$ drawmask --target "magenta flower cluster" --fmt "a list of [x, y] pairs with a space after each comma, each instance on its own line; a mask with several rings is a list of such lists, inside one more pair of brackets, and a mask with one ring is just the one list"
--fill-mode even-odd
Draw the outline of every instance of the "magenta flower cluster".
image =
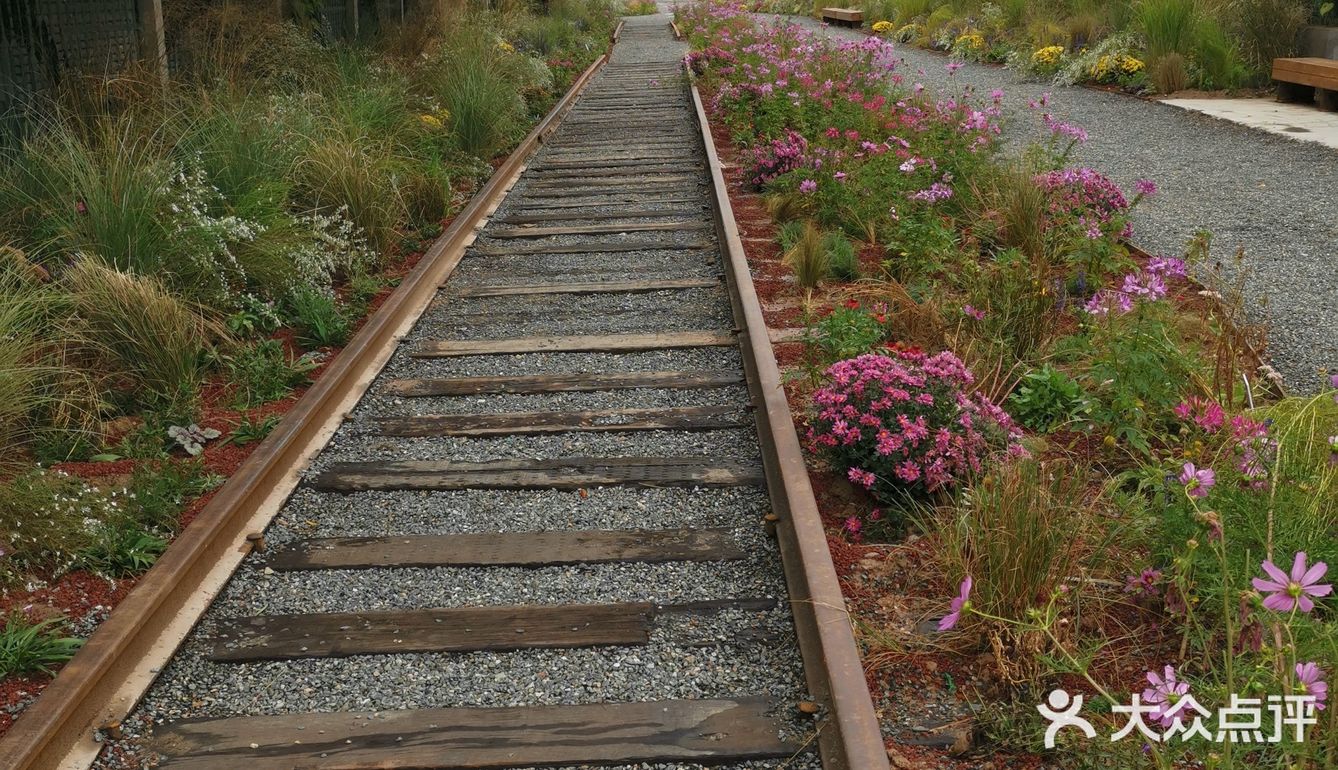
[[1038, 185], [1049, 194], [1047, 229], [1074, 224], [1092, 239], [1108, 236], [1129, 237], [1132, 233], [1131, 225], [1124, 216], [1130, 205], [1118, 186], [1106, 176], [1093, 169], [1084, 167], [1049, 171], [1036, 176]]
[[813, 395], [814, 411], [806, 437], [814, 450], [845, 471], [851, 481], [879, 495], [904, 490], [932, 491], [952, 486], [971, 475], [981, 472], [992, 455], [1006, 451], [1015, 455], [1023, 451], [1016, 441], [1021, 436], [1006, 413], [981, 394], [969, 392], [974, 377], [956, 356], [946, 351], [931, 356], [915, 351], [902, 351], [894, 356], [867, 354], [833, 364], [826, 372], [827, 383]]
[[1178, 404], [1173, 410], [1174, 414], [1183, 421], [1191, 422], [1206, 433], [1211, 434], [1215, 433], [1223, 427], [1225, 418], [1224, 411], [1220, 404], [1213, 400], [1193, 396]]
[[808, 141], [799, 133], [791, 129], [787, 129], [784, 136], [752, 148], [749, 152], [750, 181], [757, 186], [761, 186], [786, 173], [811, 165], [808, 155]]
[[1268, 422], [1255, 420], [1245, 415], [1236, 415], [1230, 419], [1230, 428], [1237, 457], [1236, 467], [1248, 487], [1261, 490], [1266, 484], [1269, 474], [1269, 467], [1276, 457], [1278, 442], [1270, 436]]

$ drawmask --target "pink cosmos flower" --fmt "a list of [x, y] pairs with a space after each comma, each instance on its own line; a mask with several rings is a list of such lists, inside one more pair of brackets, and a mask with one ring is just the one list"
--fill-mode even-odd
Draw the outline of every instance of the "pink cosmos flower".
[[1188, 487], [1188, 493], [1191, 497], [1202, 498], [1208, 495], [1211, 488], [1215, 483], [1215, 472], [1210, 468], [1197, 469], [1192, 462], [1186, 462], [1182, 467], [1182, 472], [1179, 478], [1180, 482]]
[[1315, 708], [1324, 711], [1327, 698], [1328, 686], [1324, 678], [1325, 671], [1314, 662], [1297, 663], [1295, 669], [1298, 687], [1302, 695], [1314, 696]]
[[953, 74], [963, 66], [963, 63], [958, 61], [951, 61], [945, 65], [945, 68], [950, 75]]
[[1141, 702], [1158, 707], [1148, 715], [1160, 723], [1163, 728], [1170, 728], [1177, 720], [1178, 715], [1167, 714], [1189, 691], [1189, 683], [1177, 681], [1176, 672], [1172, 666], [1166, 665], [1161, 676], [1151, 670], [1145, 674], [1151, 687], [1144, 689]]
[[960, 621], [963, 611], [969, 610], [969, 597], [973, 583], [972, 577], [968, 574], [959, 586], [959, 593], [952, 601], [950, 605], [950, 612], [939, 621], [937, 628], [940, 633], [952, 629]]
[[1293, 612], [1297, 610], [1307, 613], [1314, 609], [1313, 597], [1321, 597], [1332, 593], [1332, 585], [1318, 583], [1327, 571], [1327, 564], [1319, 561], [1307, 569], [1305, 552], [1296, 552], [1290, 575], [1286, 574], [1269, 560], [1265, 560], [1261, 566], [1269, 579], [1253, 578], [1252, 583], [1255, 589], [1269, 594], [1263, 601], [1263, 607], [1280, 612]]

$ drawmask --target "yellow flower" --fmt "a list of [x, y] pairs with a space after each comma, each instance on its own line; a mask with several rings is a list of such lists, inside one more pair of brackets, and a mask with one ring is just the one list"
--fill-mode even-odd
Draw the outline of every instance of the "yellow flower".
[[497, 43], [497, 48], [502, 51], [508, 53], [514, 53], [515, 49], [513, 45], [503, 39]]
[[1032, 61], [1035, 65], [1047, 67], [1052, 67], [1058, 65], [1064, 52], [1064, 47], [1056, 45], [1041, 48], [1034, 52], [1032, 56]]
[[885, 34], [893, 30], [892, 22], [885, 20], [876, 21], [872, 26], [872, 31], [877, 34]]
[[962, 35], [957, 38], [955, 42], [955, 47], [976, 52], [982, 51], [986, 45], [985, 39], [979, 33], [971, 32]]
[[435, 129], [439, 129], [443, 127], [443, 123], [441, 119], [435, 115], [429, 114], [423, 114], [419, 116], [420, 122], [429, 127]]
[[1132, 75], [1142, 71], [1145, 67], [1144, 62], [1132, 56], [1125, 55], [1120, 58], [1120, 67], [1125, 74]]

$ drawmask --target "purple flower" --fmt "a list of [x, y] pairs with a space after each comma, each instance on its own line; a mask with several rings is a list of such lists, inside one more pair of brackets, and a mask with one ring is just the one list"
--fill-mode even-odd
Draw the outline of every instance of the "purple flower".
[[1137, 195], [1142, 196], [1147, 196], [1154, 195], [1157, 191], [1157, 186], [1153, 181], [1145, 179], [1135, 180], [1134, 189]]
[[952, 601], [950, 605], [950, 613], [944, 616], [939, 622], [937, 627], [938, 631], [943, 632], [952, 629], [960, 621], [963, 611], [969, 610], [969, 596], [973, 583], [971, 575], [967, 575], [960, 585], [958, 595]]
[[1179, 477], [1180, 482], [1186, 486], [1188, 493], [1191, 497], [1200, 498], [1206, 497], [1209, 493], [1209, 489], [1215, 484], [1215, 472], [1210, 468], [1197, 469], [1192, 462], [1186, 462], [1182, 467], [1182, 472]]
[[963, 63], [959, 61], [951, 61], [945, 65], [945, 68], [950, 75], [953, 74], [963, 66]]
[[1327, 697], [1328, 686], [1323, 677], [1325, 672], [1314, 661], [1304, 663], [1297, 663], [1295, 667], [1298, 688], [1302, 695], [1313, 696], [1316, 710], [1324, 710]]
[[968, 304], [962, 308], [964, 314], [976, 320], [983, 320], [986, 315], [985, 311], [974, 308], [972, 305]]
[[1314, 609], [1314, 603], [1311, 597], [1322, 597], [1331, 593], [1333, 585], [1317, 583], [1327, 571], [1327, 564], [1319, 561], [1307, 569], [1305, 552], [1296, 552], [1290, 576], [1267, 559], [1260, 565], [1270, 579], [1252, 578], [1254, 589], [1270, 594], [1263, 601], [1263, 607], [1280, 612], [1293, 612], [1297, 610], [1308, 613]]
[[[1330, 375], [1329, 382], [1331, 388], [1338, 389], [1338, 374]], [[1336, 392], [1333, 397], [1334, 402], [1338, 404], [1338, 392]]]
[[1151, 568], [1146, 568], [1138, 575], [1127, 575], [1125, 593], [1137, 594], [1144, 597], [1155, 597], [1159, 595], [1158, 584], [1162, 576], [1162, 571]]
[[810, 179], [806, 179], [801, 182], [799, 186], [800, 193], [810, 194], [816, 191], [817, 185], [815, 181]]
[[1177, 720], [1178, 714], [1172, 715], [1167, 713], [1189, 692], [1189, 683], [1177, 681], [1176, 672], [1172, 666], [1166, 665], [1160, 677], [1156, 672], [1148, 671], [1145, 676], [1151, 687], [1144, 689], [1142, 696], [1143, 703], [1157, 706], [1155, 710], [1148, 715], [1160, 723], [1163, 728], [1170, 728]]

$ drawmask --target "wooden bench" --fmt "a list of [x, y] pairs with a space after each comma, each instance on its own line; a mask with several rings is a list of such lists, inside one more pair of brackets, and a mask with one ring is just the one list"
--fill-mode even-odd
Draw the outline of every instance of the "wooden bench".
[[827, 7], [822, 9], [821, 14], [822, 21], [840, 26], [859, 27], [863, 24], [863, 10], [847, 8]]
[[1291, 102], [1308, 102], [1315, 99], [1323, 109], [1338, 110], [1338, 60], [1312, 57], [1296, 58], [1276, 58], [1273, 63], [1272, 78], [1278, 82], [1279, 100]]

